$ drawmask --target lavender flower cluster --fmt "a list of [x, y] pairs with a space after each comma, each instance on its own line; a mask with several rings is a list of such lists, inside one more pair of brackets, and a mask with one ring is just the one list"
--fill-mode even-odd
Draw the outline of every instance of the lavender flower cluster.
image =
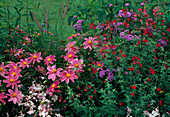
[[167, 43], [161, 39], [157, 40], [160, 42], [158, 43], [164, 47], [168, 46], [167, 45]]
[[111, 69], [104, 70], [100, 71], [99, 75], [102, 79], [104, 75], [107, 74], [108, 74], [108, 79], [109, 81], [113, 81], [114, 80], [114, 76], [113, 72], [117, 72], [118, 71], [113, 68], [112, 72]]
[[126, 40], [130, 41], [135, 37], [137, 39], [141, 39], [136, 35], [134, 35], [134, 36], [130, 34], [125, 34], [129, 31], [126, 30], [125, 31], [120, 33], [120, 37], [124, 39], [128, 39]]
[[79, 20], [78, 19], [77, 24], [76, 24], [72, 27], [76, 30], [81, 31], [82, 29], [82, 23], [85, 21], [83, 20]]

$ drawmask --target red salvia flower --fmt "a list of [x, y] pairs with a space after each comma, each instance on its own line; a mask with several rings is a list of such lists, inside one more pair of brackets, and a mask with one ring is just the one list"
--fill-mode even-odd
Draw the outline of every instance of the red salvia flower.
[[160, 99], [159, 104], [160, 105], [162, 105], [162, 101]]
[[132, 91], [131, 96], [134, 96], [134, 92], [133, 93]]
[[129, 66], [129, 71], [131, 71], [131, 68]]
[[151, 67], [150, 71], [152, 75], [156, 73], [155, 72]]
[[136, 70], [134, 68], [134, 67], [132, 67], [132, 71]]
[[93, 97], [91, 94], [90, 98], [92, 99]]
[[161, 88], [157, 88], [157, 91], [161, 91]]
[[124, 54], [122, 54], [122, 57], [126, 57], [126, 55]]
[[115, 54], [115, 51], [113, 51], [113, 54]]
[[119, 105], [122, 106], [123, 104], [121, 101]]
[[149, 76], [148, 81], [152, 81], [151, 80]]

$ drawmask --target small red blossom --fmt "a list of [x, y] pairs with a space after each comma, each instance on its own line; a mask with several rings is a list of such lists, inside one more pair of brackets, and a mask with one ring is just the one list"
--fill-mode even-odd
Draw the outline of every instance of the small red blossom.
[[115, 51], [113, 51], [113, 54], [115, 54]]
[[96, 90], [94, 90], [94, 93], [96, 93]]
[[134, 68], [134, 67], [132, 67], [132, 71], [136, 70]]
[[157, 91], [161, 91], [161, 88], [157, 88]]
[[150, 71], [152, 75], [156, 73], [155, 72], [151, 67]]
[[132, 84], [131, 88], [133, 89], [137, 89], [136, 88], [135, 84], [134, 87]]
[[88, 88], [92, 88], [89, 84], [88, 87]]
[[151, 80], [149, 76], [148, 81], [152, 81]]
[[160, 99], [159, 104], [160, 105], [162, 105], [162, 101]]
[[129, 66], [129, 71], [131, 71], [131, 68]]
[[119, 105], [122, 106], [123, 104], [121, 101]]
[[132, 91], [131, 96], [134, 96], [134, 92], [133, 93]]
[[84, 91], [88, 91], [87, 90], [86, 86]]
[[93, 97], [91, 94], [90, 98], [92, 99]]
[[122, 54], [122, 57], [126, 57], [126, 55], [124, 54]]

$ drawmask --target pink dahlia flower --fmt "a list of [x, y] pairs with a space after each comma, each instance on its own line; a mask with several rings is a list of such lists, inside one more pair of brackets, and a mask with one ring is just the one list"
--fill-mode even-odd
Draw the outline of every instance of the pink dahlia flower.
[[88, 38], [90, 39], [85, 38], [86, 41], [82, 44], [86, 45], [84, 47], [84, 49], [87, 49], [88, 48], [92, 50], [92, 47], [95, 47], [94, 43], [97, 43], [97, 41], [93, 41], [97, 38], [95, 37], [96, 38], [90, 37]]
[[59, 81], [58, 80], [53, 83], [51, 85], [49, 91], [50, 89], [53, 93], [55, 90], [55, 88], [58, 88]]
[[64, 56], [65, 61], [68, 60], [68, 62], [72, 62], [71, 61], [75, 59], [73, 58], [78, 56], [74, 55], [77, 53], [75, 52], [70, 51], [67, 53], [66, 54], [65, 58]]
[[9, 71], [8, 76], [11, 77], [18, 78], [23, 76], [20, 74], [21, 70], [19, 69], [9, 69]]
[[8, 87], [11, 85], [12, 87], [13, 90], [15, 85], [15, 89], [16, 88], [19, 86], [16, 84], [21, 82], [17, 80], [19, 79], [15, 77], [8, 77], [7, 75], [6, 79], [7, 77], [7, 80], [3, 80], [4, 83], [9, 83], [5, 86]]
[[78, 60], [79, 59], [75, 59], [70, 62], [71, 64], [67, 67], [70, 68], [77, 68], [75, 69], [80, 68], [80, 70], [83, 66], [83, 60], [82, 59]]
[[15, 91], [13, 91], [10, 89], [7, 91], [11, 94], [5, 94], [11, 97], [7, 100], [9, 101], [13, 101], [14, 104], [19, 103], [21, 101], [19, 100], [23, 98], [21, 94], [23, 93], [20, 91], [19, 92], [17, 88], [15, 88]]
[[32, 62], [32, 60], [34, 65], [35, 61], [40, 62], [41, 59], [42, 61], [41, 52], [33, 54], [29, 54], [32, 56], [27, 59], [30, 59], [30, 62]]
[[100, 62], [102, 61], [98, 62], [97, 62], [96, 66], [99, 67], [95, 69], [99, 70], [101, 69], [102, 70], [104, 69], [102, 68], [104, 65], [105, 64]]
[[60, 74], [60, 77], [63, 77], [60, 79], [62, 83], [64, 80], [65, 80], [68, 85], [70, 79], [74, 84], [74, 79], [78, 79], [77, 75], [75, 75], [74, 70], [70, 70], [66, 71], [62, 71]]
[[45, 66], [47, 64], [48, 67], [50, 62], [50, 64], [53, 64], [53, 61], [56, 61], [55, 57], [57, 56], [54, 55], [50, 55], [46, 57], [44, 61], [45, 61]]
[[8, 66], [4, 66], [4, 62], [2, 62], [0, 66], [0, 74], [4, 77], [6, 76], [4, 75], [8, 72], [7, 71], [5, 68]]
[[20, 64], [19, 67], [23, 67], [24, 70], [25, 67], [29, 67], [29, 64], [32, 62], [28, 61], [28, 59], [27, 58], [23, 59], [25, 60], [21, 59], [21, 62], [18, 63]]
[[69, 50], [67, 51], [69, 51], [73, 50], [74, 46], [74, 44], [77, 42], [75, 41], [71, 42], [70, 42], [65, 46], [68, 48], [65, 48], [65, 51]]
[[56, 75], [59, 76], [60, 76], [60, 71], [64, 69], [60, 68], [56, 69], [56, 65], [51, 66], [53, 67], [48, 66], [47, 69], [48, 70], [47, 74], [49, 74], [48, 77], [48, 79], [52, 79], [53, 81], [56, 80]]
[[0, 95], [0, 101], [5, 104], [7, 103], [3, 100], [3, 98], [7, 98], [7, 96], [3, 95], [6, 93], [2, 92]]
[[18, 53], [17, 51], [16, 55], [19, 55], [25, 51], [25, 50], [21, 48], [22, 49], [18, 49]]

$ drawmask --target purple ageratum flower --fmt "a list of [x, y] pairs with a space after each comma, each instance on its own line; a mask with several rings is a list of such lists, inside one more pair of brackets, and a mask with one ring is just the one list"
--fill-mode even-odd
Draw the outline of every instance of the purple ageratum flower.
[[74, 19], [78, 18], [76, 17], [78, 16], [74, 16]]
[[131, 17], [131, 13], [129, 12], [128, 11], [126, 16], [128, 17]]
[[128, 75], [128, 72], [125, 72], [126, 75]]
[[83, 21], [84, 23], [84, 20], [78, 20], [77, 23], [82, 24]]
[[104, 28], [101, 24], [100, 22], [99, 25], [96, 27], [100, 28], [100, 30]]
[[78, 24], [77, 26], [77, 30], [82, 30], [81, 24]]
[[106, 70], [103, 70], [99, 72], [99, 75], [102, 79], [105, 74]]
[[140, 3], [141, 6], [144, 6], [144, 3]]
[[109, 72], [108, 76], [108, 80], [111, 81], [115, 80], [114, 79], [114, 74], [111, 72]]
[[120, 10], [118, 16], [123, 16], [123, 12], [124, 11]]
[[127, 34], [126, 40], [127, 39], [129, 41], [131, 41], [132, 40], [134, 36]]
[[164, 47], [168, 46], [167, 45], [167, 43], [161, 39], [157, 40], [160, 42], [158, 43]]
[[124, 32], [121, 32], [120, 35], [121, 38], [125, 39], [125, 37]]
[[117, 26], [123, 25], [123, 23], [121, 22], [117, 22]]
[[112, 7], [113, 5], [114, 4], [110, 4], [109, 7]]
[[129, 6], [129, 3], [126, 3], [125, 6]]

